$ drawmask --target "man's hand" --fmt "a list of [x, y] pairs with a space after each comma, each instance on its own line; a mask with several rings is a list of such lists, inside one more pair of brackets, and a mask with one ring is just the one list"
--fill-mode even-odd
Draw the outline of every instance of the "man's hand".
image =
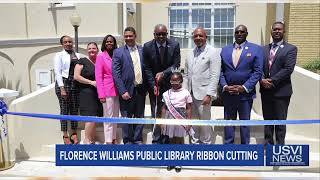
[[232, 95], [238, 95], [239, 94], [238, 90], [237, 85], [233, 85], [231, 86], [227, 86], [225, 87], [225, 91], [231, 94]]
[[163, 79], [164, 75], [164, 73], [162, 72], [160, 72], [156, 74], [155, 79], [155, 80], [159, 82]]
[[245, 88], [241, 85], [235, 85], [237, 89], [238, 93], [238, 94], [246, 92]]
[[203, 98], [202, 105], [207, 106], [205, 105], [210, 105], [211, 103], [211, 96], [207, 95]]
[[131, 98], [131, 97], [128, 92], [124, 92], [126, 93], [122, 94], [122, 99], [127, 100]]
[[[154, 93], [156, 96], [159, 96], [159, 89], [158, 90], [156, 86], [154, 86], [153, 90], [154, 90]], [[158, 87], [159, 88], [159, 87]]]
[[268, 78], [266, 79], [262, 79], [260, 82], [262, 86], [263, 87], [267, 89], [271, 89], [273, 85], [272, 83], [272, 79]]

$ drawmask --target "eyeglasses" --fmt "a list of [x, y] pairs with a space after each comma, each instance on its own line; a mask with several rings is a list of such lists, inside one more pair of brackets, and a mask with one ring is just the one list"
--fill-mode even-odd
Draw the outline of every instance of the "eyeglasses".
[[242, 34], [246, 33], [246, 31], [242, 31], [238, 30], [240, 31], [235, 31], [235, 34]]
[[180, 85], [181, 83], [181, 81], [176, 81], [170, 80], [170, 84], [173, 85]]
[[154, 35], [159, 36], [167, 36], [168, 33], [166, 32], [160, 32], [158, 33], [154, 33]]

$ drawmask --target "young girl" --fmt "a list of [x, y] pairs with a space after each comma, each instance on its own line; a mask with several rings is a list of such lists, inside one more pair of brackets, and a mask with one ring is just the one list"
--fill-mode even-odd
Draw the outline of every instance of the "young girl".
[[[164, 104], [162, 108], [162, 118], [173, 119], [171, 118], [178, 119], [191, 119], [192, 113], [191, 108], [192, 98], [190, 94], [186, 89], [182, 88], [182, 84], [183, 80], [182, 74], [178, 72], [174, 72], [171, 76], [170, 83], [172, 88], [167, 91], [163, 93], [163, 100]], [[162, 134], [169, 137], [169, 144], [184, 144], [184, 137], [188, 134], [192, 133], [191, 126], [175, 125], [162, 125]], [[167, 169], [169, 171], [175, 168], [176, 172], [181, 172], [181, 166], [168, 166]]]

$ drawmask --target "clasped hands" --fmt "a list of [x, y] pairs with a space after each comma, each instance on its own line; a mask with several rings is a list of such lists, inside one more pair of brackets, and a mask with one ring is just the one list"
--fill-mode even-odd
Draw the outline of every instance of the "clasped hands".
[[271, 89], [273, 86], [272, 79], [268, 78], [266, 79], [262, 79], [260, 82], [261, 86], [267, 89]]
[[232, 95], [239, 95], [241, 93], [245, 92], [245, 88], [241, 85], [233, 85], [229, 86], [229, 85], [225, 87], [225, 91], [231, 94]]

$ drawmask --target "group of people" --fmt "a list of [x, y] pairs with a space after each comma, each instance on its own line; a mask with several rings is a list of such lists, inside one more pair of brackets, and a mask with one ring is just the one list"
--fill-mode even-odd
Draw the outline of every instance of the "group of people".
[[[284, 41], [285, 25], [281, 22], [276, 22], [272, 25], [271, 34], [273, 42], [263, 47], [247, 41], [248, 31], [246, 25], [238, 25], [234, 32], [235, 42], [222, 48], [221, 52], [208, 44], [206, 31], [201, 27], [196, 28], [192, 35], [196, 47], [187, 56], [184, 72], [184, 76], [179, 70], [181, 57], [179, 43], [168, 38], [167, 26], [160, 24], [156, 25], [154, 29], [154, 39], [141, 46], [136, 43], [137, 34], [133, 27], [125, 28], [123, 36], [126, 45], [118, 48], [116, 40], [112, 35], [107, 35], [103, 40], [100, 54], [97, 43], [91, 42], [87, 45], [88, 56], [83, 58], [74, 52], [72, 38], [68, 36], [61, 37], [60, 42], [64, 49], [55, 56], [56, 93], [59, 100], [61, 115], [79, 115], [78, 107], [82, 116], [119, 117], [119, 111], [122, 117], [133, 118], [144, 118], [146, 94], [149, 95], [152, 117], [158, 118], [211, 120], [211, 102], [217, 98], [217, 91], [221, 86], [224, 109], [224, 119], [229, 120], [249, 120], [253, 101], [256, 95], [255, 87], [259, 81], [262, 102], [263, 116], [265, 120], [286, 120], [290, 98], [292, 94], [291, 77], [296, 62], [297, 47]], [[183, 144], [185, 135], [190, 135], [190, 141], [194, 144], [211, 144], [212, 134], [212, 126], [154, 125], [153, 132], [153, 144]], [[142, 134], [144, 124], [121, 124], [123, 144], [139, 144], [143, 143]], [[274, 126], [265, 126], [265, 144], [274, 144], [274, 133], [276, 140], [276, 144], [285, 144], [286, 125], [276, 125]], [[61, 120], [64, 144], [75, 144], [79, 143], [77, 135], [77, 121], [71, 121], [71, 135], [69, 136], [67, 129], [67, 121]], [[117, 144], [117, 124], [111, 123], [104, 123], [105, 144]], [[85, 127], [85, 144], [95, 144], [95, 122], [86, 122]], [[224, 126], [224, 144], [234, 144], [235, 134], [235, 126]], [[240, 126], [241, 144], [250, 144], [250, 126]], [[176, 167], [168, 167], [169, 171]]]

